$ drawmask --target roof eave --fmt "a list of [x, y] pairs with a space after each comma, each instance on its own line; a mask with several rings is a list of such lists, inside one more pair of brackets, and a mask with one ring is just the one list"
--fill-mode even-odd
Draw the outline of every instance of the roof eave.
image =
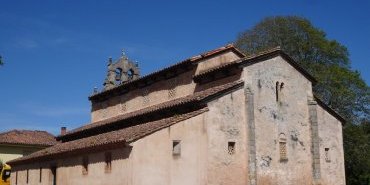
[[[26, 156], [12, 160], [7, 162], [7, 164], [12, 165], [14, 165], [28, 163], [36, 161], [45, 160], [53, 160], [56, 158], [64, 158], [76, 155], [77, 154], [94, 152], [98, 152], [107, 150], [111, 149], [115, 149], [118, 147], [123, 147], [128, 146], [127, 142], [126, 141], [122, 141], [122, 142], [111, 143], [103, 145], [87, 147], [85, 148], [77, 149], [69, 151], [66, 151], [54, 154], [47, 155], [47, 154], [42, 156], [33, 158], [27, 159], [27, 156]], [[43, 151], [38, 151], [41, 152]]]

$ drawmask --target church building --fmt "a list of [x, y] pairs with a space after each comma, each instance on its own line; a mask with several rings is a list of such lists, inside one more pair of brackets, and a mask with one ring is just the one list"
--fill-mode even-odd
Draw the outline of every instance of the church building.
[[55, 137], [61, 143], [9, 162], [12, 167], [11, 185], [201, 185], [345, 185], [344, 158], [342, 135], [343, 118], [314, 95], [312, 88], [316, 82], [315, 78], [303, 69], [290, 57], [279, 48], [275, 48], [247, 57], [231, 44], [220, 48], [200, 54], [144, 76], [140, 76], [139, 67], [124, 54], [117, 60], [109, 59], [107, 75], [102, 92], [97, 90], [88, 98], [91, 102], [91, 122]]

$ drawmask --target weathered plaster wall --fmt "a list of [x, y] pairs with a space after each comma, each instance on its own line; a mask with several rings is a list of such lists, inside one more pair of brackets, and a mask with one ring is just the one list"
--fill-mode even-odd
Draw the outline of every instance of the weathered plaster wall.
[[[140, 109], [176, 98], [188, 95], [194, 91], [195, 85], [192, 81], [192, 77], [194, 73], [194, 70], [181, 74], [174, 78], [165, 79], [157, 82], [151, 85], [133, 90], [119, 96], [114, 97], [102, 102], [92, 104], [92, 122], [98, 121]], [[169, 94], [172, 89], [172, 95]]]
[[[200, 115], [193, 118], [169, 127], [137, 141], [132, 144], [133, 148], [132, 154], [130, 157], [132, 168], [132, 184], [138, 185], [151, 184], [161, 184], [165, 185], [176, 184], [201, 184], [204, 180], [205, 176], [204, 171], [206, 163], [206, 159], [204, 154], [206, 150], [206, 146], [207, 135], [203, 128], [203, 123], [204, 115]], [[173, 140], [179, 140], [181, 145], [181, 154], [178, 156], [172, 154], [172, 144]]]
[[[119, 149], [111, 151], [113, 156], [112, 167], [111, 173], [105, 173], [104, 152], [89, 154], [85, 154], [89, 157], [88, 175], [82, 175], [82, 155], [61, 160], [49, 162], [49, 167], [53, 164], [57, 164], [57, 184], [68, 185], [84, 184], [95, 185], [107, 184], [114, 185], [137, 185], [156, 184], [160, 185], [173, 184], [200, 184], [204, 182], [205, 176], [204, 172], [206, 161], [205, 151], [207, 147], [206, 142], [206, 133], [203, 128], [203, 115], [200, 115], [152, 134], [131, 144], [132, 148]], [[181, 140], [181, 156], [172, 156], [172, 140]], [[38, 167], [34, 167], [35, 169], [29, 171], [29, 184], [39, 184], [38, 173]], [[18, 185], [25, 184], [26, 178], [26, 170], [18, 171]], [[23, 166], [19, 166], [12, 172], [12, 184], [15, 184], [15, 171]], [[52, 184], [48, 180], [44, 184]]]
[[[130, 148], [112, 150], [113, 157], [111, 173], [105, 173], [104, 168], [104, 152], [88, 154], [89, 160], [88, 175], [82, 175], [82, 155], [74, 157], [48, 162], [45, 168], [49, 167], [56, 164], [58, 166], [57, 173], [57, 184], [69, 185], [76, 184], [83, 184], [96, 185], [100, 184], [141, 185], [153, 184], [164, 185], [187, 185], [192, 184], [205, 185], [232, 184], [237, 185], [246, 184], [247, 178], [246, 170], [247, 166], [246, 139], [244, 119], [243, 96], [243, 90], [241, 89], [214, 100], [209, 105], [210, 111], [156, 132], [132, 143]], [[12, 183], [14, 185], [15, 171], [18, 171], [18, 184], [25, 184], [26, 178], [26, 170], [20, 170], [26, 167], [31, 169], [29, 172], [29, 184], [39, 184], [39, 167], [37, 163], [30, 166], [18, 166], [14, 170], [12, 176]], [[181, 155], [177, 156], [172, 154], [172, 143], [175, 139], [181, 142]], [[52, 179], [50, 170], [44, 169], [45, 179], [42, 184], [51, 184]], [[235, 154], [228, 154], [228, 141], [235, 142]]]
[[240, 59], [240, 56], [231, 51], [228, 52], [219, 54], [209, 58], [205, 60], [200, 61], [197, 67], [196, 74], [198, 74], [203, 71], [216, 67], [222, 65], [232, 62], [238, 59]]
[[25, 154], [29, 154], [36, 151], [40, 150], [41, 148], [34, 147], [20, 146], [10, 145], [12, 146], [6, 145], [0, 145], [0, 160], [4, 162], [5, 162], [24, 156]]
[[[243, 77], [247, 86], [253, 94], [254, 104], [255, 139], [256, 153], [257, 184], [277, 184], [281, 185], [300, 184], [310, 184], [311, 174], [310, 128], [307, 101], [308, 97], [312, 98], [311, 83], [305, 77], [289, 64], [280, 57], [276, 57], [265, 61], [253, 64], [244, 68]], [[287, 160], [280, 161], [280, 148], [279, 140], [284, 137], [286, 138]], [[280, 82], [278, 86], [279, 100], [276, 100], [276, 82]], [[285, 84], [280, 88], [282, 82]]]
[[[227, 184], [240, 185], [244, 184], [253, 185], [312, 185], [313, 162], [312, 151], [312, 113], [309, 109], [309, 103], [313, 99], [311, 82], [281, 57], [276, 57], [262, 62], [255, 63], [244, 67], [242, 77], [245, 82], [244, 88], [239, 89], [232, 92], [218, 97], [208, 103], [209, 111], [207, 112], [154, 133], [132, 143], [130, 148], [112, 150], [113, 158], [111, 173], [106, 174], [104, 170], [104, 152], [88, 154], [90, 163], [88, 175], [82, 175], [82, 156], [78, 156], [45, 163], [45, 177], [42, 184], [51, 184], [50, 165], [58, 165], [57, 176], [58, 185], [87, 184], [92, 185], [103, 184], [144, 185], [148, 184], [159, 185], [216, 185]], [[344, 173], [341, 123], [317, 105], [317, 119], [320, 141], [320, 168], [323, 185], [344, 184]], [[176, 97], [184, 96], [203, 89], [238, 79], [241, 75], [237, 74], [208, 84], [196, 85], [187, 77], [179, 77], [181, 88]], [[168, 81], [163, 81], [152, 85], [148, 94], [150, 98], [149, 105], [168, 100]], [[135, 108], [125, 110], [129, 112], [143, 106], [141, 97], [136, 94], [142, 90], [132, 91], [132, 99], [126, 104]], [[24, 184], [26, 177], [26, 171], [17, 166], [12, 173], [12, 184], [14, 184], [15, 171], [18, 171], [18, 184]], [[38, 176], [39, 168], [38, 164], [33, 164], [34, 169], [30, 171], [30, 184], [38, 184]], [[279, 143], [283, 137], [286, 143], [287, 160], [281, 160], [280, 147]], [[172, 146], [174, 139], [181, 142], [181, 155], [172, 155]], [[123, 113], [113, 104], [108, 110], [111, 116]], [[235, 142], [235, 152], [230, 154], [228, 148], [229, 142]], [[330, 162], [325, 161], [325, 148], [330, 148]], [[92, 119], [103, 119], [97, 110], [91, 114], [98, 116]], [[255, 176], [249, 172], [255, 171]], [[276, 93], [279, 95], [277, 100]]]
[[[319, 132], [320, 160], [322, 185], [345, 185], [345, 180], [344, 157], [343, 147], [342, 130], [342, 123], [326, 111], [319, 105], [317, 105], [317, 111]], [[325, 148], [329, 149], [326, 155]]]
[[[83, 156], [81, 155], [74, 157], [67, 158], [54, 161], [47, 162], [43, 164], [37, 164], [21, 166], [18, 166], [12, 170], [11, 180], [11, 184], [14, 185], [17, 177], [18, 185], [26, 185], [27, 171], [27, 167], [29, 170], [29, 184], [52, 185], [53, 179], [54, 178], [51, 171], [51, 166], [58, 166], [57, 171], [57, 184], [64, 185], [72, 185], [87, 184], [91, 185], [112, 184], [130, 184], [131, 176], [129, 171], [130, 169], [128, 157], [130, 148], [120, 148], [120, 149], [105, 151], [112, 153], [112, 168], [110, 173], [105, 172], [105, 152], [102, 152], [90, 154], [86, 154], [89, 159], [88, 174], [82, 174], [83, 169], [82, 164]], [[41, 184], [39, 181], [40, 166], [43, 166], [42, 173], [43, 174]]]
[[[209, 103], [209, 111], [206, 115], [205, 119], [208, 135], [208, 146], [207, 150], [208, 154], [207, 171], [208, 185], [218, 185], [222, 184], [226, 185], [230, 184], [237, 185], [244, 185], [249, 184], [247, 181], [248, 177], [247, 168], [248, 151], [245, 119], [244, 112], [244, 98], [243, 89], [240, 89], [231, 93], [221, 97]], [[228, 154], [228, 142], [235, 142], [235, 152], [232, 154]]]
[[[29, 185], [29, 184], [34, 185], [34, 184], [43, 185], [51, 185], [52, 183], [52, 177], [49, 164], [44, 162], [42, 163], [38, 163], [27, 165], [18, 166], [16, 167], [12, 167], [11, 182], [12, 185], [17, 183], [17, 185]], [[28, 170], [28, 184], [27, 183], [27, 168]], [[40, 178], [41, 176], [41, 180], [40, 182]], [[40, 172], [41, 169], [41, 174]]]
[[204, 60], [198, 61], [198, 66], [193, 70], [184, 73], [179, 75], [174, 78], [165, 79], [154, 83], [148, 86], [130, 91], [122, 95], [113, 97], [105, 101], [92, 104], [91, 118], [93, 122], [105, 119], [116, 116], [120, 114], [131, 112], [140, 109], [176, 98], [181, 97], [192, 94], [194, 92], [196, 85], [193, 81], [193, 76], [201, 71], [207, 70], [207, 69], [239, 59], [240, 57], [233, 52], [229, 51]]

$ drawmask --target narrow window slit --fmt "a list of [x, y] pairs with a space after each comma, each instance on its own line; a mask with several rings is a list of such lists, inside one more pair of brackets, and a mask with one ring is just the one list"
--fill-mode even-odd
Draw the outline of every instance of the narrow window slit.
[[327, 162], [331, 162], [329, 150], [329, 148], [325, 148], [325, 161]]
[[275, 90], [276, 98], [276, 102], [280, 101], [279, 100], [279, 83], [277, 80]]

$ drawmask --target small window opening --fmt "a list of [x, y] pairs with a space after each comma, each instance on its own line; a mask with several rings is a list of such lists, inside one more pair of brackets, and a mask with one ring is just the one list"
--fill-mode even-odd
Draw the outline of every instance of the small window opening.
[[279, 146], [280, 160], [281, 162], [286, 161], [288, 160], [287, 153], [287, 145], [286, 140], [287, 142], [286, 135], [283, 133], [282, 132], [279, 136]]
[[41, 184], [42, 180], [42, 167], [40, 167], [39, 172], [39, 181]]
[[88, 165], [89, 161], [87, 156], [83, 157], [83, 161], [82, 161], [83, 163], [82, 168], [83, 166], [82, 173], [83, 175], [87, 175], [88, 173]]
[[330, 158], [329, 148], [325, 148], [325, 158], [326, 162], [330, 162], [331, 161]]
[[173, 151], [172, 149], [173, 155], [177, 155], [177, 156], [181, 154], [181, 141], [179, 140], [174, 140], [173, 143]]
[[235, 142], [228, 142], [228, 151], [229, 155], [233, 155], [235, 152]]
[[29, 169], [27, 169], [26, 172], [26, 182], [28, 185], [29, 181]]
[[284, 83], [283, 81], [280, 85], [280, 92], [284, 87]]
[[279, 83], [277, 80], [275, 90], [276, 98], [276, 102], [280, 101], [279, 100]]
[[112, 163], [112, 156], [111, 152], [106, 152], [105, 155], [105, 173], [110, 173], [111, 171], [112, 165], [111, 161]]
[[286, 142], [279, 142], [280, 150], [280, 161], [286, 161], [287, 159], [287, 151]]

